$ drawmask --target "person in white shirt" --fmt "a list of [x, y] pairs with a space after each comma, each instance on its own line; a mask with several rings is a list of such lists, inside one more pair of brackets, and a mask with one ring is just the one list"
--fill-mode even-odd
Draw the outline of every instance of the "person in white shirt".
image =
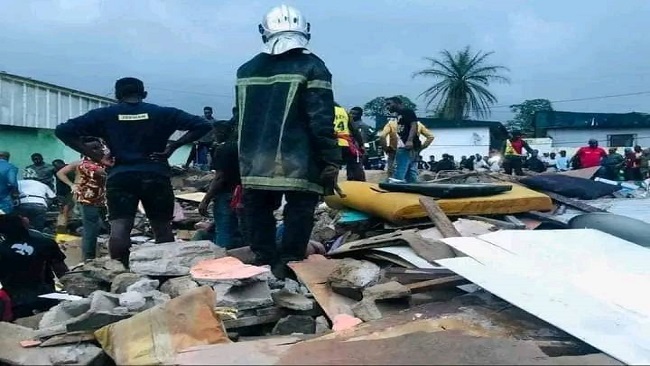
[[50, 187], [30, 177], [29, 178], [18, 181], [18, 189], [20, 194], [19, 199], [19, 204], [17, 208], [17, 214], [29, 220], [30, 228], [42, 232], [46, 225], [46, 216], [48, 208], [48, 200], [55, 199], [55, 194]]
[[570, 160], [567, 156], [567, 152], [564, 150], [559, 151], [560, 156], [556, 157], [555, 164], [556, 167], [558, 171], [566, 171], [570, 170]]

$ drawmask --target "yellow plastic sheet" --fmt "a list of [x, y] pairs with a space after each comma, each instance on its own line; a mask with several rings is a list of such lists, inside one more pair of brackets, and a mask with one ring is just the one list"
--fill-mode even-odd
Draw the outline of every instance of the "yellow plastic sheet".
[[[326, 203], [332, 208], [351, 208], [398, 224], [406, 220], [427, 217], [426, 213], [418, 201], [421, 195], [408, 193], [385, 192], [379, 188], [377, 184], [350, 181], [338, 183], [346, 197], [332, 196], [326, 197]], [[549, 211], [554, 207], [551, 199], [547, 196], [514, 183], [511, 191], [492, 196], [467, 198], [441, 199], [436, 201], [448, 216], [500, 214], [511, 214], [532, 211]]]

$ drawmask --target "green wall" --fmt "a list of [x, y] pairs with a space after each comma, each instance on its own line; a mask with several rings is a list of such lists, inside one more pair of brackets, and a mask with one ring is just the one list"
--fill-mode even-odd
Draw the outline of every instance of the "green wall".
[[[0, 125], [0, 151], [8, 151], [11, 155], [10, 161], [22, 171], [26, 166], [31, 165], [31, 154], [37, 152], [43, 155], [45, 162], [48, 163], [56, 159], [62, 159], [67, 162], [75, 161], [79, 159], [79, 154], [61, 143], [54, 135], [53, 130], [30, 128], [7, 126]], [[190, 145], [178, 149], [170, 159], [170, 164], [175, 165], [180, 165], [184, 163], [190, 151]]]

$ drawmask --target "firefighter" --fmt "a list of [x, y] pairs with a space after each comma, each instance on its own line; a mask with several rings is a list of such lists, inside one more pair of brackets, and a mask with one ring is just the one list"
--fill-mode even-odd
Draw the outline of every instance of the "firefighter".
[[524, 153], [524, 149], [528, 153], [533, 154], [533, 149], [529, 146], [527, 142], [523, 140], [521, 131], [512, 131], [512, 137], [506, 140], [504, 152], [504, 160], [503, 167], [506, 175], [512, 175], [513, 170], [517, 176], [523, 176], [524, 174], [522, 169], [524, 158], [528, 155]]
[[[259, 27], [263, 42], [262, 52], [240, 67], [237, 72], [237, 105], [239, 112], [239, 161], [243, 194], [245, 221], [255, 225], [248, 238], [255, 256], [254, 265], [270, 264], [273, 272], [280, 279], [291, 275], [285, 263], [304, 259], [313, 226], [315, 208], [323, 194], [333, 194], [341, 162], [341, 150], [338, 146], [333, 126], [335, 104], [331, 84], [331, 75], [323, 61], [307, 49], [310, 38], [310, 25], [299, 10], [283, 5], [274, 8], [265, 15]], [[280, 207], [283, 196], [286, 201], [283, 214], [284, 232], [280, 246], [275, 246], [276, 224], [273, 212]]]
[[348, 181], [365, 181], [365, 174], [362, 163], [362, 157], [364, 153], [363, 148], [363, 139], [358, 129], [351, 128], [351, 119], [345, 109], [337, 104], [335, 107], [334, 129], [337, 136], [338, 144], [341, 148], [343, 162], [346, 166], [347, 178]]

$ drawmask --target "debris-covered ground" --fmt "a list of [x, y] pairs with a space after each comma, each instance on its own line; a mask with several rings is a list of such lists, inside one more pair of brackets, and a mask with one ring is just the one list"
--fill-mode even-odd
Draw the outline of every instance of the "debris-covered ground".
[[[60, 280], [63, 302], [49, 311], [11, 323], [1, 323], [0, 361], [13, 364], [414, 364], [610, 364], [650, 362], [648, 339], [650, 303], [636, 295], [650, 280], [647, 251], [650, 204], [646, 191], [594, 182], [587, 171], [564, 174], [547, 174], [517, 178], [494, 173], [467, 173], [444, 177], [422, 176], [423, 180], [436, 181], [419, 194], [396, 192], [375, 183], [340, 182], [347, 198], [329, 197], [318, 207], [307, 259], [289, 264], [297, 280], [275, 278], [269, 268], [250, 265], [251, 253], [247, 247], [226, 251], [215, 246], [200, 230], [210, 225], [196, 211], [212, 175], [198, 172], [174, 176], [179, 208], [175, 221], [177, 243], [153, 244], [145, 218], [140, 218], [133, 233], [129, 269], [106, 257], [106, 240], [100, 240], [100, 258], [78, 265]], [[491, 195], [475, 194], [479, 183], [511, 186], [507, 192]], [[67, 257], [75, 259], [75, 241], [65, 242]], [[435, 195], [468, 195], [474, 197], [442, 198]], [[369, 173], [370, 181], [383, 181], [379, 171], [376, 179]]]

